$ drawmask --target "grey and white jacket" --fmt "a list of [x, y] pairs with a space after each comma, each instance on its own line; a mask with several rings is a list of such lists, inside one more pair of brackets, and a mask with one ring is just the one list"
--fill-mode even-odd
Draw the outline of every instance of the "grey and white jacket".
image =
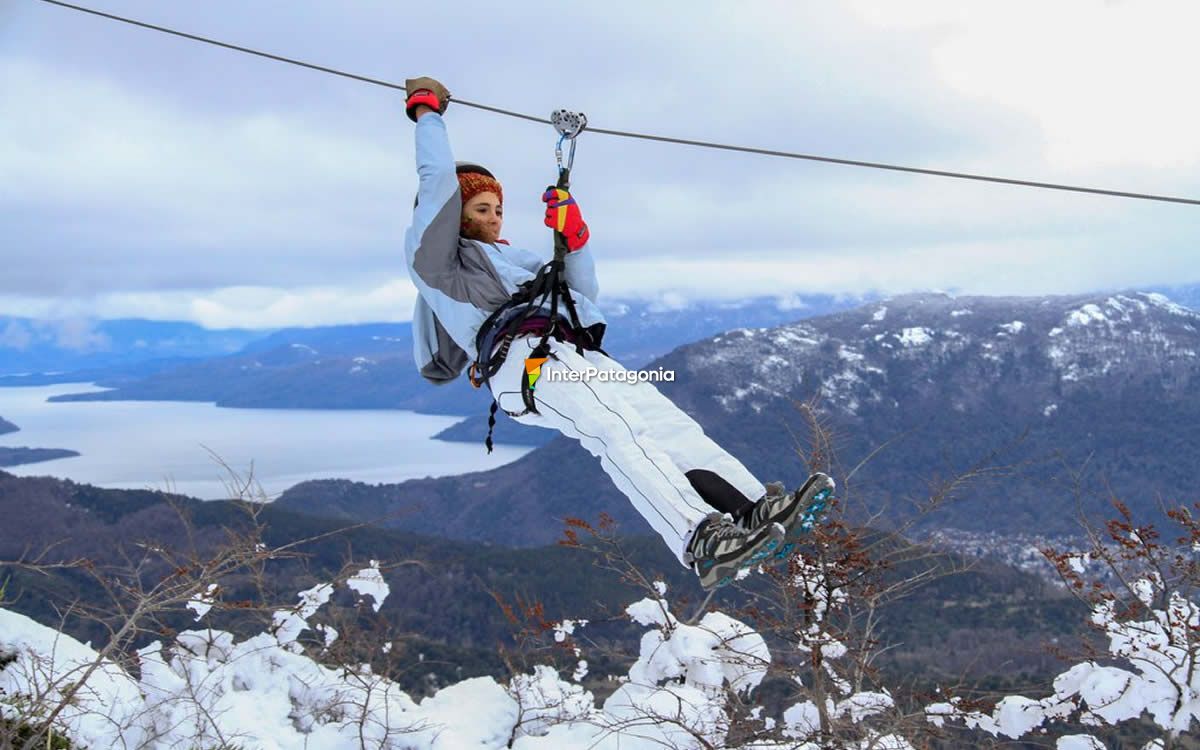
[[[475, 339], [480, 327], [493, 311], [509, 300], [520, 284], [532, 279], [547, 260], [532, 251], [467, 239], [460, 236], [461, 194], [444, 119], [437, 113], [422, 115], [415, 127], [416, 163], [419, 176], [418, 201], [404, 242], [410, 276], [419, 293], [413, 315], [414, 358], [423, 377], [437, 384], [451, 382], [477, 357]], [[587, 244], [566, 257], [565, 279], [573, 293], [580, 324], [585, 328], [606, 322], [595, 303], [598, 292], [594, 261]], [[560, 315], [567, 319], [567, 311], [560, 301]]]

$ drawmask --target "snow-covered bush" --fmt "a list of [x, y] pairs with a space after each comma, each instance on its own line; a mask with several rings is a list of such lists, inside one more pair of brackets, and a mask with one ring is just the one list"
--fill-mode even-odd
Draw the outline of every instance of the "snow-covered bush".
[[[486, 676], [453, 684], [419, 703], [365, 665], [328, 667], [297, 648], [297, 640], [333, 592], [333, 585], [322, 584], [300, 593], [295, 607], [277, 611], [268, 631], [240, 640], [228, 632], [211, 629], [189, 630], [138, 650], [136, 675], [78, 641], [9, 611], [0, 609], [0, 656], [8, 663], [0, 672], [0, 716], [32, 723], [59, 707], [64, 689], [90, 668], [87, 684], [54, 719], [54, 729], [80, 747], [128, 748], [227, 747], [441, 750], [464, 747], [501, 748], [698, 748], [723, 746], [729, 719], [724, 695], [729, 691], [746, 692], [759, 683], [770, 660], [763, 639], [744, 624], [718, 612], [707, 613], [696, 626], [678, 623], [665, 600], [642, 600], [628, 607], [631, 618], [647, 627], [638, 658], [620, 688], [598, 708], [593, 695], [547, 666], [515, 677], [505, 686]], [[374, 603], [382, 603], [382, 586], [372, 592]]]
[[[356, 598], [355, 617], [374, 618], [390, 592], [379, 562], [299, 591], [294, 604], [268, 612], [264, 631], [247, 637], [200, 625], [143, 645], [126, 661], [0, 607], [0, 748], [5, 725], [51, 730], [81, 748], [218, 748], [444, 750], [463, 748], [534, 750], [855, 750], [926, 747], [929, 738], [960, 732], [963, 746], [984, 746], [989, 735], [1001, 742], [1031, 735], [1062, 750], [1101, 748], [1105, 728], [1131, 721], [1154, 722], [1163, 732], [1145, 750], [1170, 750], [1200, 715], [1200, 679], [1195, 674], [1200, 615], [1194, 593], [1200, 580], [1200, 526], [1182, 509], [1172, 514], [1185, 533], [1167, 545], [1151, 527], [1134, 527], [1125, 513], [1089, 551], [1047, 552], [1069, 587], [1087, 601], [1106, 650], [1063, 671], [1040, 699], [1009, 695], [986, 705], [947, 697], [927, 706], [880, 683], [871, 661], [879, 649], [873, 633], [882, 606], [946, 570], [947, 559], [888, 535], [858, 532], [833, 519], [815, 531], [788, 564], [756, 573], [750, 606], [734, 615], [671, 599], [667, 585], [630, 567], [618, 552], [605, 562], [646, 593], [623, 611], [642, 630], [635, 659], [602, 702], [580, 682], [587, 676], [587, 652], [573, 639], [595, 626], [579, 619], [546, 622], [540, 604], [520, 602], [533, 632], [567, 650], [568, 664], [524, 664], [501, 679], [475, 676], [422, 698], [407, 694], [376, 661], [345, 656], [390, 650], [387, 645], [348, 644], [365, 632], [329, 617], [335, 601]], [[201, 622], [225, 606], [220, 587], [199, 576], [161, 600]], [[758, 693], [769, 678], [789, 691], [775, 716], [762, 707]], [[1110, 576], [1090, 579], [1084, 560], [1107, 566]], [[1116, 590], [1097, 581], [1121, 582]]]
[[[1090, 606], [1090, 623], [1103, 643], [1103, 650], [1070, 667], [1054, 679], [1051, 694], [1038, 700], [1013, 695], [1000, 700], [991, 711], [963, 707], [957, 699], [928, 706], [929, 720], [939, 726], [953, 719], [995, 735], [1016, 739], [1066, 719], [1093, 727], [1099, 736], [1126, 721], [1150, 721], [1162, 734], [1145, 746], [1147, 750], [1172, 748], [1180, 735], [1200, 728], [1200, 609], [1195, 602], [1200, 581], [1200, 525], [1192, 509], [1177, 507], [1167, 514], [1175, 525], [1175, 537], [1165, 541], [1153, 526], [1136, 526], [1124, 504], [1115, 503], [1119, 518], [1109, 522], [1103, 535], [1090, 528], [1091, 548], [1064, 552], [1047, 549], [1045, 555], [1056, 567], [1066, 586]], [[1073, 735], [1060, 738], [1058, 748], [1105, 747], [1093, 735]], [[1088, 565], [1103, 569], [1089, 576]]]

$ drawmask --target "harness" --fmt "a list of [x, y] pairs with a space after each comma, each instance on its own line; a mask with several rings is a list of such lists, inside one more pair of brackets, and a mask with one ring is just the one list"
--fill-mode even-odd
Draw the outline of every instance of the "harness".
[[[553, 358], [549, 342], [552, 338], [573, 343], [578, 353], [588, 350], [599, 350], [605, 327], [600, 325], [585, 329], [580, 322], [573, 297], [564, 277], [565, 263], [568, 248], [566, 236], [555, 230], [554, 258], [540, 268], [534, 278], [520, 285], [516, 293], [488, 317], [480, 327], [475, 340], [477, 357], [468, 370], [469, 381], [476, 388], [486, 386], [504, 363], [514, 338], [542, 329], [541, 340], [531, 353], [529, 358]], [[575, 137], [586, 127], [586, 117], [581, 113], [557, 110], [551, 116], [551, 121], [560, 135], [555, 150], [558, 172], [557, 188], [567, 191], [575, 153]], [[525, 410], [518, 412], [505, 411], [511, 418], [538, 413], [529, 377], [523, 377], [521, 383], [521, 392]], [[489, 454], [493, 449], [493, 433], [496, 422], [495, 415], [500, 406], [494, 397], [489, 411], [488, 432], [485, 442]], [[562, 147], [565, 141], [571, 142], [568, 160], [564, 167]], [[560, 321], [559, 300], [568, 312], [568, 322]], [[545, 318], [544, 326], [539, 324], [538, 318]]]

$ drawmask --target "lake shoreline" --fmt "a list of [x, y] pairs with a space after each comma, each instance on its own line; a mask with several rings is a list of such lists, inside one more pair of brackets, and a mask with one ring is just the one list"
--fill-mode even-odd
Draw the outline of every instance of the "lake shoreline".
[[[316, 479], [338, 479], [381, 484], [486, 471], [517, 460], [532, 450], [528, 446], [498, 445], [491, 455], [475, 442], [451, 442], [435, 436], [460, 422], [464, 417], [421, 414], [397, 409], [301, 409], [222, 407], [210, 402], [88, 400], [58, 402], [53, 396], [110, 390], [90, 383], [77, 383], [0, 388], [0, 415], [21, 427], [21, 446], [0, 436], [0, 464], [16, 475], [47, 475], [111, 489], [166, 489], [199, 498], [224, 499], [234, 475], [260, 483], [266, 496], [275, 496], [301, 482]], [[60, 448], [26, 448], [32, 445], [64, 446]]]
[[83, 454], [71, 450], [0, 446], [0, 468], [9, 468], [80, 456]]

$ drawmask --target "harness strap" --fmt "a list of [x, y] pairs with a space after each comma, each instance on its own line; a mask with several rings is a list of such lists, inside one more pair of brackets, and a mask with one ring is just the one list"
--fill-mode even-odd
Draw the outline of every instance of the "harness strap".
[[488, 426], [488, 432], [485, 441], [486, 447], [489, 454], [493, 451], [493, 434], [496, 421], [495, 414], [499, 407], [497, 402], [494, 398], [489, 411]]
[[[571, 292], [563, 276], [569, 249], [566, 238], [561, 232], [555, 232], [554, 259], [540, 268], [534, 278], [519, 287], [511, 299], [490, 315], [480, 328], [476, 338], [477, 359], [468, 372], [472, 385], [478, 388], [488, 383], [505, 362], [512, 342], [524, 323], [540, 311], [542, 302], [549, 298], [550, 306], [548, 323], [539, 343], [531, 352], [530, 358], [551, 358], [550, 338], [557, 333], [559, 325], [559, 295], [567, 309], [576, 350], [582, 357], [585, 340], [593, 348], [599, 348], [590, 333], [582, 327]], [[559, 109], [552, 116], [552, 121], [561, 136], [556, 151], [559, 170], [558, 188], [567, 191], [575, 153], [575, 138], [586, 125], [586, 116]], [[509, 416], [518, 417], [531, 413], [538, 414], [534, 397], [534, 389], [527, 374], [523, 372], [521, 392], [525, 410], [518, 413], [506, 412]], [[489, 412], [489, 429], [485, 442], [488, 452], [492, 452], [495, 415], [500, 406], [494, 397]], [[504, 316], [519, 305], [526, 305], [519, 315], [506, 321], [502, 333], [496, 330]], [[562, 142], [569, 138], [571, 142], [570, 158], [565, 168], [562, 163]], [[499, 346], [494, 339], [496, 335], [500, 336]]]
[[[528, 375], [523, 373], [521, 384], [521, 394], [525, 409], [520, 412], [512, 412], [504, 410], [507, 415], [514, 418], [524, 416], [531, 413], [539, 415], [534, 398], [534, 387], [530, 385]], [[485, 441], [485, 445], [489, 454], [493, 451], [493, 436], [496, 423], [495, 414], [500, 409], [497, 398], [494, 398], [489, 410], [488, 431]], [[516, 337], [515, 328], [506, 334], [497, 352], [501, 363], [507, 356], [508, 350]], [[530, 352], [530, 358], [539, 358], [543, 357], [556, 359], [547, 344], [543, 342]]]

